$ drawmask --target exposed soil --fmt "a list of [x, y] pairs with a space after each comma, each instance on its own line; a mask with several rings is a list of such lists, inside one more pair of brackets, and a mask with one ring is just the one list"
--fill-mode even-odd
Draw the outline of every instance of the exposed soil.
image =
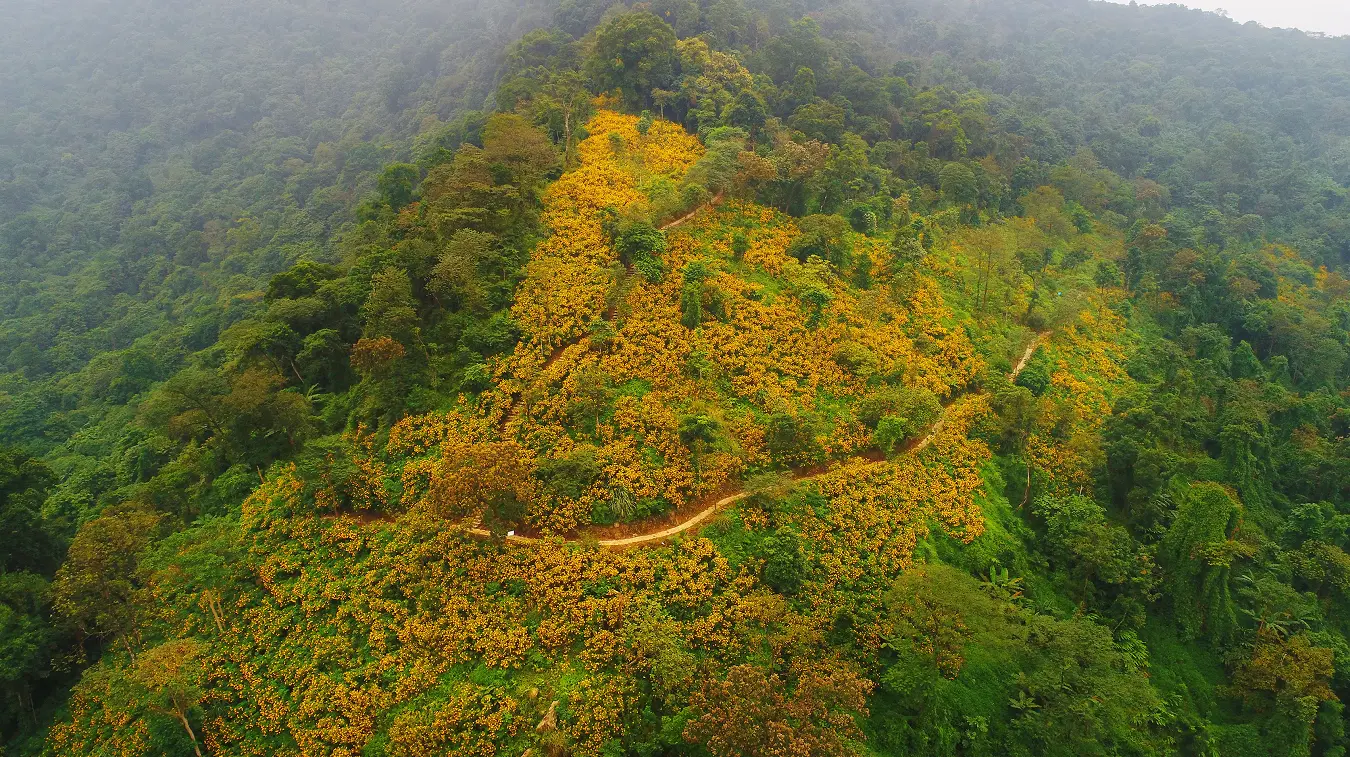
[[706, 204], [695, 208], [684, 215], [659, 227], [659, 230], [664, 231], [679, 226], [693, 218], [699, 213], [706, 208], [714, 207], [722, 202], [723, 196], [723, 192], [719, 192]]
[[[590, 528], [585, 531], [586, 538], [595, 538], [601, 547], [622, 548], [658, 542], [688, 530], [702, 523], [728, 505], [749, 496], [749, 492], [742, 490], [728, 493], [712, 494], [675, 509], [658, 519], [648, 520], [642, 523]], [[929, 446], [944, 424], [946, 417], [945, 413], [927, 429], [927, 433], [907, 445], [902, 454], [914, 454]], [[820, 476], [840, 465], [839, 460], [795, 470], [791, 476], [796, 480], [807, 480]], [[1015, 379], [1026, 366], [1036, 349], [1044, 343], [1048, 335], [1043, 333], [1034, 338], [1008, 376]], [[868, 449], [855, 456], [872, 464], [878, 464], [888, 459], [880, 450]], [[541, 542], [539, 537], [519, 533], [507, 538], [509, 542], [527, 544]], [[469, 533], [482, 537], [491, 536], [485, 529], [469, 529]], [[581, 537], [572, 537], [569, 541], [580, 541]]]

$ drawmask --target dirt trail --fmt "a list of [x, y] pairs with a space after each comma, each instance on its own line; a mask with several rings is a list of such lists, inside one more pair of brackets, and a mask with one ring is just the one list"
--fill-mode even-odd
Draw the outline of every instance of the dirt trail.
[[722, 202], [723, 196], [723, 192], [719, 192], [712, 197], [708, 203], [697, 207], [680, 217], [659, 227], [660, 232], [679, 226], [693, 218], [704, 209], [714, 207]]
[[[499, 425], [499, 429], [504, 431], [518, 422], [524, 407], [524, 389], [522, 391], [513, 395], [511, 404]], [[564, 353], [567, 349], [579, 343], [585, 335], [580, 335], [564, 343], [553, 350], [539, 369], [538, 373], [546, 372]]]
[[1015, 379], [1024, 369], [1035, 352], [1046, 340], [1048, 334], [1042, 333], [1038, 333], [1026, 349], [1024, 353], [1009, 375], [1010, 379]]
[[[600, 539], [596, 542], [599, 546], [609, 548], [621, 548], [658, 542], [681, 533], [697, 526], [728, 505], [748, 497], [751, 492], [741, 491], [722, 498], [678, 524], [656, 531], [622, 538]], [[1009, 379], [1014, 379], [1022, 372], [1037, 349], [1044, 344], [1048, 337], [1047, 333], [1039, 333], [1029, 344], [1009, 375]], [[929, 446], [939, 431], [943, 428], [946, 418], [945, 410], [943, 415], [929, 427], [928, 433], [908, 450], [908, 454], [915, 454]], [[537, 538], [518, 535], [507, 536], [507, 541], [522, 544], [534, 544], [543, 541]], [[469, 528], [469, 533], [481, 537], [490, 537], [490, 532], [481, 528]], [[796, 481], [806, 481], [823, 474], [800, 477]], [[878, 464], [886, 461], [882, 460], [871, 463]], [[581, 539], [568, 539], [574, 543]]]

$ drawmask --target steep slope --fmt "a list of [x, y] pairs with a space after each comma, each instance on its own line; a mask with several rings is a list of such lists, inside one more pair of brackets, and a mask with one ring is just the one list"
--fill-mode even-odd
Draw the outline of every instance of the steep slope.
[[[615, 201], [643, 204], [642, 174], [675, 177], [698, 157], [697, 145], [675, 127], [659, 123], [639, 139], [631, 117], [601, 111], [582, 150], [583, 163], [546, 191], [544, 221], [554, 232], [534, 259], [517, 308], [538, 314], [516, 354], [502, 360], [498, 387], [484, 393], [480, 412], [411, 417], [391, 429], [386, 445], [360, 463], [371, 487], [401, 480], [400, 515], [391, 521], [309, 515], [306, 485], [293, 471], [276, 470], [245, 504], [242, 516], [214, 522], [212, 539], [182, 543], [199, 566], [180, 571], [185, 555], [169, 544], [148, 563], [170, 570], [159, 583], [165, 628], [208, 640], [189, 649], [203, 706], [212, 710], [199, 735], [212, 751], [242, 754], [354, 754], [378, 742], [393, 755], [452, 749], [462, 753], [531, 741], [532, 727], [554, 698], [570, 702], [560, 727], [575, 750], [595, 754], [636, 710], [689, 696], [693, 670], [666, 669], [678, 657], [720, 668], [749, 651], [764, 622], [794, 624], [810, 636], [834, 623], [834, 598], [863, 582], [885, 581], [906, 566], [931, 521], [964, 541], [983, 531], [975, 499], [990, 450], [966, 435], [989, 406], [978, 394], [960, 395], [912, 453], [881, 462], [857, 457], [869, 440], [852, 410], [868, 392], [867, 381], [835, 358], [843, 342], [873, 356], [870, 370], [954, 396], [976, 370], [970, 343], [935, 319], [944, 313], [936, 281], [926, 280], [904, 301], [847, 285], [819, 263], [813, 272], [784, 253], [796, 236], [792, 220], [742, 202], [705, 210], [670, 236], [665, 281], [632, 281], [610, 319], [614, 334], [603, 348], [582, 328], [603, 315], [616, 255], [599, 230], [598, 210]], [[529, 518], [545, 527], [575, 529], [608, 489], [626, 485], [638, 497], [666, 495], [675, 509], [770, 464], [763, 417], [786, 405], [794, 417], [817, 412], [818, 448], [783, 463], [835, 462], [795, 488], [809, 505], [775, 512], [770, 491], [752, 495], [726, 522], [753, 539], [791, 530], [816, 568], [800, 587], [807, 604], [796, 610], [763, 585], [752, 564], [729, 560], [713, 542], [695, 537], [671, 547], [611, 554], [544, 539], [521, 550], [478, 541], [443, 516], [446, 509], [484, 503], [503, 490], [519, 490], [533, 458], [566, 459], [584, 444], [593, 447], [598, 476], [579, 497], [549, 493], [530, 501]], [[52, 734], [55, 753], [79, 753], [99, 743], [142, 749], [155, 735], [117, 726], [136, 671], [109, 660], [82, 683], [71, 706], [74, 720]], [[705, 281], [725, 294], [721, 314], [691, 328], [680, 323], [680, 271], [696, 259], [713, 271]], [[619, 386], [642, 386], [599, 412], [603, 428], [564, 412], [596, 366]], [[718, 431], [699, 461], [681, 438], [679, 418], [692, 410], [716, 420]], [[844, 665], [802, 658], [802, 666], [853, 697], [868, 686]], [[796, 293], [807, 275], [832, 298], [831, 316], [808, 326], [813, 311]], [[513, 395], [544, 388], [548, 397], [503, 426]], [[700, 377], [679, 369], [696, 350], [711, 367]], [[636, 657], [622, 649], [654, 634], [665, 641]], [[634, 677], [633, 663], [660, 671], [656, 690]], [[738, 260], [729, 248], [735, 229], [744, 229], [750, 249]], [[620, 151], [608, 134], [629, 130]], [[916, 348], [911, 334], [927, 336], [928, 351]], [[206, 595], [219, 614], [201, 614]]]
[[[545, 196], [544, 224], [553, 234], [535, 253], [512, 312], [526, 334], [516, 352], [499, 366], [500, 383], [482, 399], [488, 419], [500, 419], [504, 444], [519, 444], [523, 469], [532, 459], [561, 462], [584, 457], [595, 471], [579, 496], [539, 491], [526, 518], [535, 528], [564, 533], [591, 522], [593, 513], [628, 499], [647, 511], [678, 510], [751, 474], [778, 465], [806, 467], [859, 453], [870, 446], [869, 430], [857, 419], [860, 403], [890, 386], [945, 399], [972, 380], [981, 365], [962, 329], [952, 329], [935, 281], [922, 275], [887, 271], [885, 247], [859, 234], [854, 253], [877, 271], [874, 289], [855, 289], [819, 261], [803, 263], [787, 254], [797, 232], [793, 220], [768, 209], [736, 202], [706, 210], [670, 232], [660, 263], [666, 272], [656, 282], [626, 268], [602, 230], [604, 215], [635, 216], [648, 212], [643, 186], [679, 181], [702, 152], [698, 143], [670, 124], [658, 120], [644, 136], [635, 131], [636, 118], [603, 111], [587, 127], [593, 135], [581, 144], [582, 165], [553, 185]], [[887, 294], [893, 278], [910, 279], [912, 292], [902, 300]], [[740, 254], [731, 249], [736, 238], [745, 246]]]
[[[225, 161], [272, 183], [225, 183], [264, 209], [335, 191], [321, 247], [292, 247], [295, 229], [160, 208], [160, 216], [198, 223], [215, 272], [200, 288], [178, 267], [175, 287], [210, 314], [183, 344], [161, 334], [54, 377], [66, 395], [42, 394], [30, 349], [0, 402], [15, 434], [52, 443], [51, 468], [15, 450], [0, 450], [0, 527], [21, 536], [0, 544], [0, 719], [12, 755], [683, 755], [1177, 755], [1331, 757], [1350, 747], [1341, 700], [1350, 695], [1350, 282], [1336, 270], [1347, 195], [1336, 165], [1341, 43], [1269, 34], [1191, 12], [1066, 2], [829, 4], [805, 18], [793, 4], [662, 1], [625, 8], [567, 0], [553, 21], [505, 50], [490, 112], [416, 120], [485, 82], [451, 77], [416, 95], [397, 87], [360, 113], [407, 104], [418, 136], [392, 145], [318, 143], [306, 157]], [[1240, 40], [1320, 58], [1243, 60]], [[1201, 34], [1192, 45], [1146, 20], [1186, 18]], [[1098, 52], [1090, 41], [1111, 14], [1132, 20]], [[41, 312], [20, 286], [12, 303]]]

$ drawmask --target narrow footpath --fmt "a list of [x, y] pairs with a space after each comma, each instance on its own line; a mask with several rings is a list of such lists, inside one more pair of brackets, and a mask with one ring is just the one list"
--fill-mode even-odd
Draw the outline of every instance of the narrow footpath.
[[[694, 528], [727, 506], [748, 497], [751, 492], [742, 491], [724, 497], [676, 525], [652, 532], [621, 538], [596, 540], [599, 546], [618, 549], [656, 543]], [[1014, 379], [1022, 372], [1037, 349], [1045, 343], [1048, 335], [1044, 333], [1037, 335], [1026, 348], [1023, 354], [1010, 373], [1009, 378]], [[905, 453], [916, 454], [931, 444], [936, 435], [942, 428], [946, 419], [946, 409], [943, 413], [928, 429], [926, 434]], [[508, 542], [520, 544], [536, 544], [546, 540], [533, 537], [513, 535], [507, 537]], [[491, 536], [490, 532], [480, 527], [473, 527], [467, 531], [476, 536], [487, 538]], [[808, 481], [823, 474], [829, 470], [799, 478], [795, 481]], [[873, 465], [882, 464], [887, 460], [875, 460], [868, 463]], [[570, 543], [581, 542], [579, 537], [566, 540]]]

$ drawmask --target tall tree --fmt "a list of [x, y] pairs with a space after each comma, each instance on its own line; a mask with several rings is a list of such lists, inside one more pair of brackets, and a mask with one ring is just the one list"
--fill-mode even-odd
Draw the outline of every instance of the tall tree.
[[592, 51], [586, 62], [586, 68], [596, 89], [601, 92], [619, 91], [625, 103], [635, 109], [651, 105], [653, 89], [673, 89], [677, 68], [676, 37], [670, 26], [651, 12], [633, 11], [616, 16], [600, 26], [595, 32]]

